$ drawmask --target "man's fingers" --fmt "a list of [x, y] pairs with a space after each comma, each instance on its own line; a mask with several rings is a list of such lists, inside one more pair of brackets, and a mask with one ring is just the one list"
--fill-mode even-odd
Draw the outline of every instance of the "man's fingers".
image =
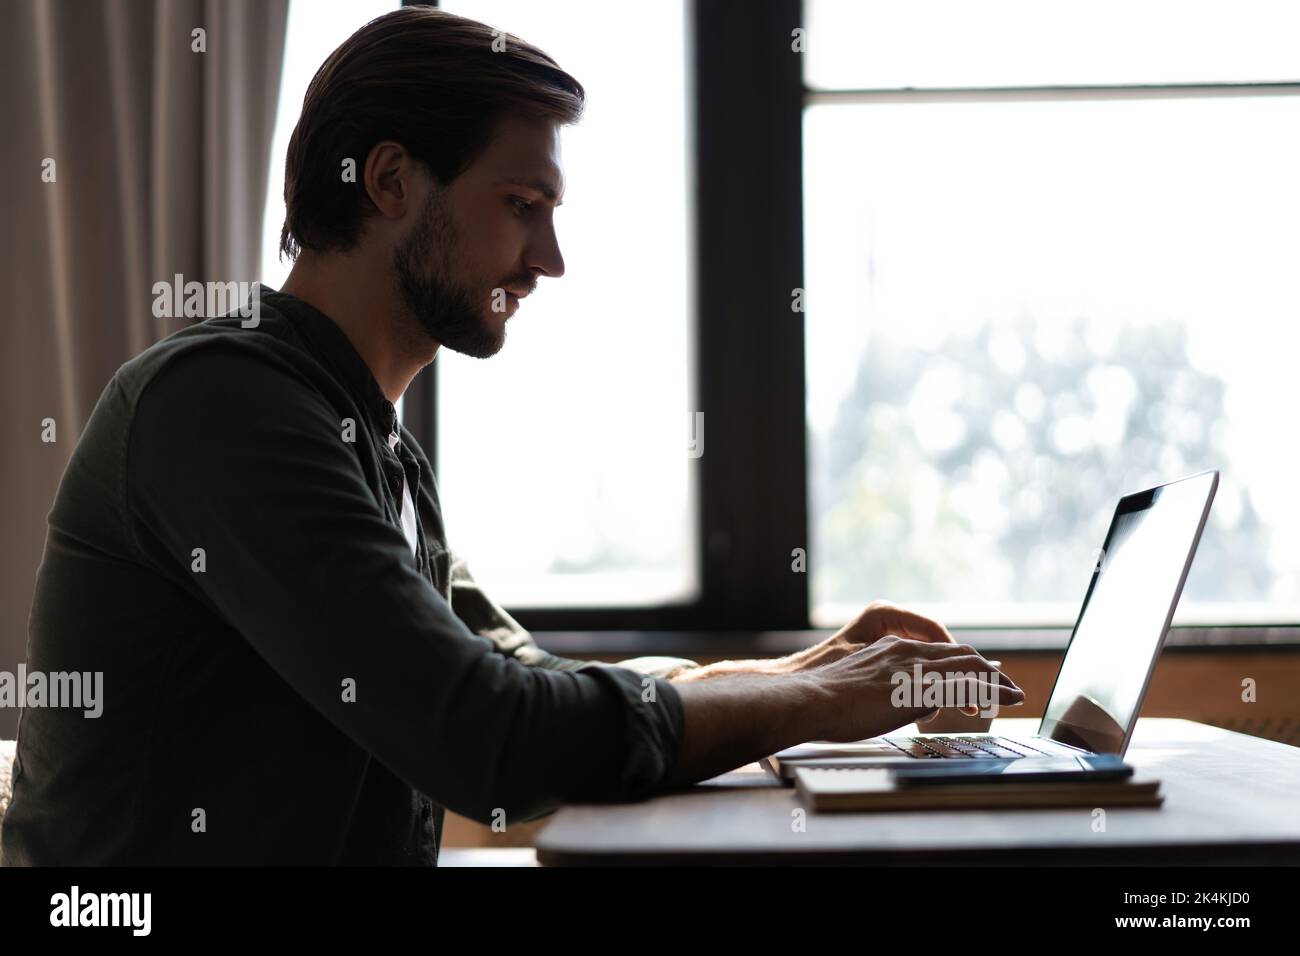
[[988, 676], [994, 682], [1018, 688], [1013, 680], [989, 661], [967, 646], [963, 645], [939, 645], [919, 643], [914, 648], [921, 659], [922, 673], [936, 672], [975, 671]]
[[995, 700], [1001, 704], [1016, 704], [1024, 702], [1025, 694], [1019, 688], [1006, 684], [974, 678], [958, 676], [940, 680], [934, 683], [942, 689], [938, 691], [942, 700], [957, 700], [970, 701]]
[[953, 644], [955, 640], [945, 626], [938, 621], [921, 614], [901, 608], [891, 610], [890, 625], [890, 632], [910, 639], [929, 642]]
[[940, 683], [953, 684], [963, 681], [971, 685], [982, 684], [1023, 695], [1023, 691], [1007, 675], [991, 665], [987, 660], [977, 656], [966, 655], [933, 658], [921, 661], [921, 672], [923, 677], [932, 673], [937, 675]]
[[970, 656], [978, 654], [971, 646], [952, 643], [924, 641], [908, 638], [902, 638], [912, 643], [912, 649], [917, 657], [928, 660], [945, 659], [962, 656]]

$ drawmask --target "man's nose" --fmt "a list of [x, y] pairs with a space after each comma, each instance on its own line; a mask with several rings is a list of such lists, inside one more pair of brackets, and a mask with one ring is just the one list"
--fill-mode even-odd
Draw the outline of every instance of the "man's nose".
[[562, 277], [565, 270], [565, 264], [553, 226], [547, 226], [536, 238], [535, 242], [530, 244], [526, 258], [526, 264], [531, 272], [538, 273], [554, 278]]

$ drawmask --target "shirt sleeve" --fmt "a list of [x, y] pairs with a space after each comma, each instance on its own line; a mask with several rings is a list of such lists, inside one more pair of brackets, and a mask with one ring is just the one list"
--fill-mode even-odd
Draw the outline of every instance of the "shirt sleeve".
[[[465, 560], [452, 549], [450, 571], [451, 607], [471, 631], [491, 641], [500, 653], [513, 657], [526, 665], [556, 670], [579, 670], [594, 662], [572, 659], [556, 655], [542, 649], [527, 630], [490, 598], [473, 577]], [[687, 658], [664, 656], [644, 656], [617, 662], [617, 666], [631, 670], [642, 675], [667, 679], [679, 670], [699, 667], [698, 663]]]
[[486, 824], [498, 809], [514, 820], [534, 819], [569, 801], [640, 798], [656, 791], [675, 763], [685, 722], [680, 696], [670, 682], [611, 665], [562, 670], [526, 666], [469, 629], [418, 570], [401, 530], [388, 521], [366, 478], [370, 452], [358, 428], [356, 444], [344, 440], [343, 416], [303, 374], [252, 351], [224, 344], [173, 358], [141, 394], [125, 452], [127, 519], [143, 557], [233, 627], [283, 680], [334, 725], [417, 789], [453, 811]]

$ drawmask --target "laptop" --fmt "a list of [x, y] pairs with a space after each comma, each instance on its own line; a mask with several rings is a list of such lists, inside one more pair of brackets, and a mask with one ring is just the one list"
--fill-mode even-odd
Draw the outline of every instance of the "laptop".
[[1219, 472], [1210, 470], [1122, 497], [1116, 508], [1038, 730], [1032, 737], [1009, 737], [989, 733], [890, 735], [847, 744], [817, 742], [783, 750], [764, 762], [768, 769], [792, 780], [795, 767], [920, 769], [929, 766], [951, 767], [950, 760], [1002, 762], [1109, 754], [1124, 756], [1217, 490]]

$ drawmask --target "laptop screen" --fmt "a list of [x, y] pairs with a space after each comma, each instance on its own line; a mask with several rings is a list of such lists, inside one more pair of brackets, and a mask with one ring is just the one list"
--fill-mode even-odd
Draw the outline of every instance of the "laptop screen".
[[1197, 543], [1217, 484], [1217, 472], [1206, 472], [1121, 499], [1106, 538], [1038, 734], [1098, 753], [1123, 754]]

